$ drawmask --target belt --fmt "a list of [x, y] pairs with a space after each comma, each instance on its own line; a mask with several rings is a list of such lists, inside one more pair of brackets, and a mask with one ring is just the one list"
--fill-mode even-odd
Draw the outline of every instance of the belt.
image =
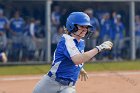
[[[56, 81], [61, 84], [65, 86], [74, 86], [75, 84], [75, 82], [67, 80], [66, 80], [59, 78], [54, 78], [55, 80]], [[50, 72], [49, 71], [48, 76], [52, 78], [52, 73]]]

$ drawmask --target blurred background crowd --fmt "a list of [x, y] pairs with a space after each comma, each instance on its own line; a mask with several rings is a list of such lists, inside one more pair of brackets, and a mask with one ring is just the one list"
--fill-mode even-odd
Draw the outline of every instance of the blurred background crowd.
[[[31, 61], [36, 60], [36, 61], [40, 60], [44, 60], [43, 57], [45, 55], [43, 49], [44, 49], [43, 44], [45, 36], [44, 24], [43, 21], [41, 22], [42, 13], [40, 12], [36, 9], [32, 8], [33, 10], [33, 11], [27, 7], [27, 10], [26, 7], [24, 9], [24, 5], [25, 5], [24, 3], [22, 7], [20, 7], [22, 3], [18, 4], [16, 2], [16, 4], [11, 2], [12, 3], [5, 3], [1, 3], [0, 8], [0, 52], [6, 52], [7, 58], [8, 56], [8, 61], [13, 62], [17, 62], [22, 61], [26, 62], [27, 61]], [[17, 8], [16, 6], [17, 5]], [[38, 18], [39, 17], [41, 18]]]
[[[92, 34], [90, 38], [84, 38], [86, 42], [86, 46], [85, 51], [89, 50], [97, 45], [101, 44], [103, 41], [110, 40], [114, 43], [114, 46], [111, 52], [105, 52], [101, 54], [97, 55], [98, 56], [92, 60], [109, 60], [120, 61], [123, 59], [130, 59], [130, 43], [131, 37], [130, 39], [129, 20], [129, 14], [128, 3], [122, 3], [116, 2], [118, 3], [110, 2], [71, 2], [63, 2], [55, 1], [52, 3], [51, 10], [51, 14], [50, 18], [51, 20], [51, 54], [53, 57], [53, 53], [56, 47], [59, 40], [64, 32], [64, 28], [67, 16], [72, 12], [77, 11], [82, 11], [88, 14], [91, 19], [91, 23], [93, 26], [94, 33]], [[45, 44], [46, 32], [45, 25], [47, 25], [47, 23], [45, 23], [45, 4], [42, 0], [41, 2], [37, 1], [13, 1], [10, 0], [6, 1], [0, 2], [0, 52], [6, 52], [7, 57], [9, 62], [16, 62], [23, 61], [21, 62], [32, 61], [45, 61], [46, 52], [46, 48], [47, 48]], [[139, 58], [140, 56], [140, 9], [138, 5], [137, 6], [137, 7], [135, 19], [136, 47], [136, 57]]]

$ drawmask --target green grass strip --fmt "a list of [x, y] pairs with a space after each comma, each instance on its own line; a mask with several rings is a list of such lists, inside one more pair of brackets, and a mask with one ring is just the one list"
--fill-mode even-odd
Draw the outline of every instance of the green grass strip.
[[24, 66], [8, 66], [0, 67], [0, 75], [24, 75], [37, 74], [41, 74], [48, 73], [46, 72], [50, 69], [50, 65], [28, 65], [30, 66], [26, 65]]
[[[85, 64], [84, 67], [86, 71], [125, 71], [140, 70], [140, 61], [128, 61], [130, 62], [124, 61], [126, 62], [110, 62], [102, 63], [104, 62], [89, 63]], [[50, 68], [50, 65], [26, 65], [24, 66], [0, 66], [0, 75], [30, 75], [39, 74], [43, 74], [47, 73]]]
[[87, 64], [83, 67], [88, 71], [129, 71], [132, 70], [130, 71], [135, 70], [140, 70], [140, 61], [130, 61], [132, 62], [128, 61], [130, 62], [124, 61], [126, 62], [107, 62], [105, 63], [99, 62], [92, 64]]

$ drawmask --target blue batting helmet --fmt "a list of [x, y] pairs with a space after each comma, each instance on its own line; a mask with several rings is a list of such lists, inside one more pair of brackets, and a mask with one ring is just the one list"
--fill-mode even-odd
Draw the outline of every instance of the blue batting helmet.
[[66, 23], [66, 27], [68, 31], [68, 32], [72, 32], [75, 28], [75, 25], [86, 26], [92, 27], [92, 25], [90, 23], [90, 19], [88, 15], [83, 12], [74, 12], [70, 14], [67, 19]]

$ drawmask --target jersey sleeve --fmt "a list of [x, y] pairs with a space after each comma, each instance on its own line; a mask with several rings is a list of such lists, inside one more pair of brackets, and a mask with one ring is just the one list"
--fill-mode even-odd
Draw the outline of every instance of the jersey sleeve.
[[71, 58], [72, 57], [76, 55], [81, 53], [80, 52], [76, 46], [73, 40], [73, 38], [67, 35], [64, 35], [65, 41], [65, 45], [66, 49], [68, 52]]

